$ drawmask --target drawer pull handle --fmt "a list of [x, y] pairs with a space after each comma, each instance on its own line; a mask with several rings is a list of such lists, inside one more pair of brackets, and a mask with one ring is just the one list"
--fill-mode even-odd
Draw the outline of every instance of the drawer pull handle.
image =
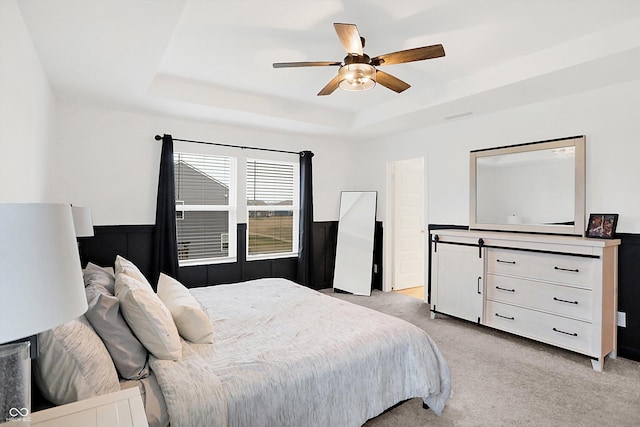
[[554, 327], [553, 330], [553, 331], [568, 335], [576, 337], [579, 335], [576, 333], [571, 333], [560, 330]]
[[555, 266], [554, 269], [557, 270], [561, 271], [574, 272], [578, 273], [579, 271], [579, 269], [569, 269]]
[[515, 292], [515, 289], [510, 289], [504, 288], [497, 286], [496, 285], [496, 289], [503, 291], [511, 292]]
[[497, 259], [496, 261], [499, 263], [511, 264], [515, 265], [517, 263], [514, 261], [508, 261]]
[[572, 304], [578, 305], [578, 301], [571, 301], [557, 298], [557, 297], [552, 298], [556, 301], [561, 302]]
[[509, 320], [515, 320], [515, 317], [509, 317], [501, 315], [497, 313], [495, 313], [495, 316]]

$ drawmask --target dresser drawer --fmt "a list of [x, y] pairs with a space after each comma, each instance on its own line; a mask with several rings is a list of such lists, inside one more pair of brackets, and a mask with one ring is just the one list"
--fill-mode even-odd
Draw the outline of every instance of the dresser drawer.
[[497, 302], [486, 301], [485, 325], [492, 327], [578, 352], [591, 355], [592, 326], [590, 323], [566, 318]]
[[592, 291], [583, 289], [508, 276], [486, 274], [486, 298], [492, 300], [539, 310], [587, 321], [592, 321]]
[[592, 289], [595, 283], [600, 283], [598, 275], [600, 260], [595, 258], [550, 254], [512, 250], [488, 248], [487, 253], [487, 272], [502, 274], [553, 282], [569, 284]]

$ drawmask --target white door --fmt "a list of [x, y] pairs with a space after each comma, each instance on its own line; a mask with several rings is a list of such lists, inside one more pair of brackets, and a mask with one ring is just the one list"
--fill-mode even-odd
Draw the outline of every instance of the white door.
[[432, 255], [432, 282], [431, 309], [437, 312], [447, 314], [478, 323], [482, 317], [484, 285], [483, 280], [483, 260], [480, 256], [480, 249], [476, 246], [469, 246], [441, 243], [434, 244]]
[[394, 290], [423, 286], [425, 274], [424, 229], [424, 158], [413, 159], [395, 162], [394, 187], [394, 213], [393, 284]]

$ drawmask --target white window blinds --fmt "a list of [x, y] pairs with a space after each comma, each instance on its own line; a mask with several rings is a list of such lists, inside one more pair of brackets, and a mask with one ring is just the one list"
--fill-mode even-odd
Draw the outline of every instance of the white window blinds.
[[282, 162], [254, 159], [247, 159], [246, 187], [248, 216], [247, 233], [247, 256], [281, 255], [285, 256], [297, 253], [298, 247], [299, 166], [297, 162]]
[[180, 266], [207, 263], [235, 257], [236, 235], [235, 211], [236, 207], [236, 185], [235, 158], [228, 157], [175, 152], [174, 156], [176, 201], [178, 253]]

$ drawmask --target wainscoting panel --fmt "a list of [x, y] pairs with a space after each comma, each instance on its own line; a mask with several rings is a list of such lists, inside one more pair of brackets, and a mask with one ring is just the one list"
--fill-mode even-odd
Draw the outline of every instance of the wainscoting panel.
[[149, 280], [154, 282], [157, 278], [149, 277], [152, 267], [152, 254], [154, 231], [154, 225], [117, 225], [113, 226], [94, 226], [94, 237], [79, 239], [79, 246], [82, 265], [84, 266], [89, 262], [102, 266], [109, 266], [113, 267], [116, 255], [122, 256], [134, 263]]
[[636, 234], [619, 233], [616, 237], [621, 239], [622, 242], [619, 248], [619, 257], [618, 268], [619, 272], [618, 305], [618, 311], [626, 312], [626, 328], [618, 327], [618, 354], [623, 357], [634, 360], [640, 361], [640, 235]]
[[327, 221], [323, 222], [314, 222], [313, 227], [313, 258], [312, 275], [314, 279], [313, 284], [313, 288], [318, 289], [331, 288], [333, 283], [333, 276], [335, 265], [335, 260], [337, 236], [337, 221]]
[[286, 278], [295, 282], [297, 278], [297, 270], [298, 258], [288, 258], [280, 260], [277, 262], [271, 263], [271, 268], [270, 277], [279, 277]]
[[375, 225], [374, 238], [374, 255], [373, 259], [374, 267], [374, 272], [372, 276], [372, 289], [382, 290], [383, 268], [383, 225], [381, 221], [376, 221]]
[[[197, 287], [192, 284], [202, 283], [207, 284], [208, 282], [210, 265], [198, 265], [200, 266], [179, 267], [178, 277], [177, 279], [187, 287]], [[230, 266], [235, 266], [235, 262], [234, 264], [216, 264], [216, 267], [222, 266], [220, 269], [220, 274], [217, 275], [218, 280], [223, 279], [217, 283], [229, 283], [224, 280], [225, 276], [233, 277], [234, 272], [230, 273], [224, 270], [231, 270]]]

